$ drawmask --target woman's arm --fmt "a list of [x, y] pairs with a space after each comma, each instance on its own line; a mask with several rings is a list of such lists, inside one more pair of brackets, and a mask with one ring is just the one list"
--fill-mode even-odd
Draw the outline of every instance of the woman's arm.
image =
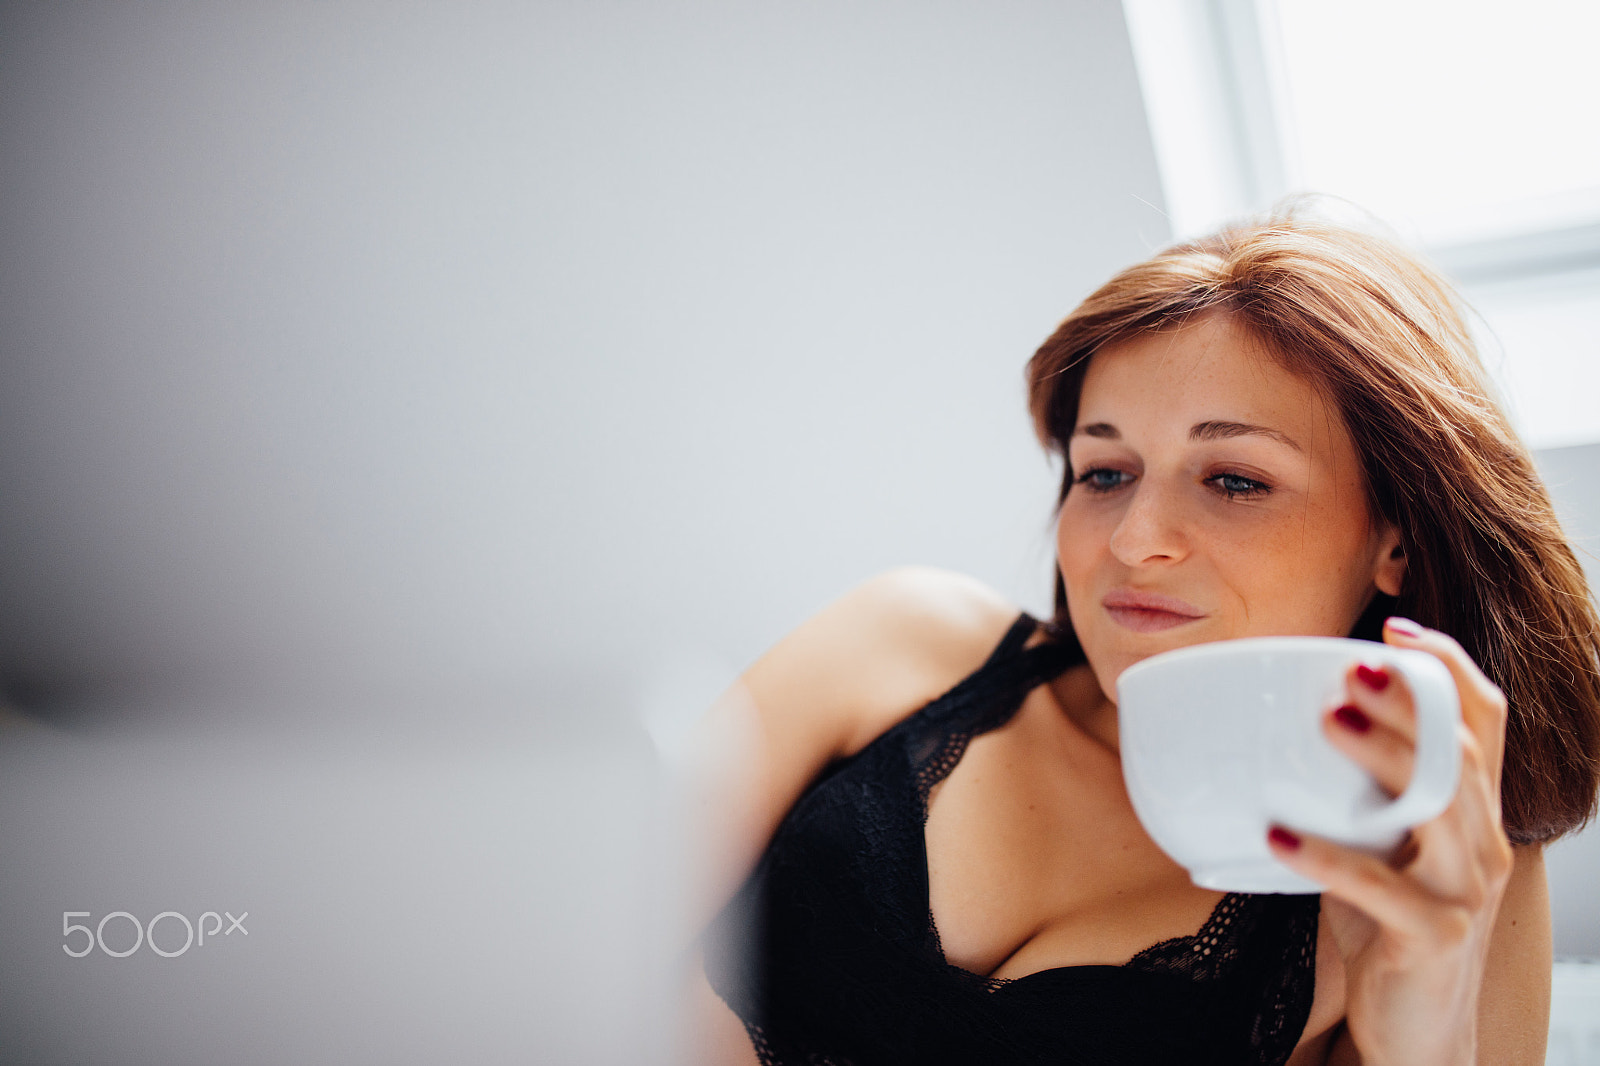
[[1478, 1062], [1514, 1066], [1543, 1066], [1549, 1025], [1552, 967], [1551, 915], [1542, 846], [1516, 846], [1512, 873], [1495, 923], [1480, 997], [1478, 1017]]

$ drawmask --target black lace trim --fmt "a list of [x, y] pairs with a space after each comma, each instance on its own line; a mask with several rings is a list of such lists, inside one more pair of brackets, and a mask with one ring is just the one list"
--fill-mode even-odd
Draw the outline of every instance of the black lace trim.
[[[922, 821], [926, 825], [931, 790], [957, 766], [973, 738], [1007, 723], [1034, 687], [1058, 675], [1070, 662], [1061, 661], [1075, 651], [1051, 642], [1023, 649], [1038, 623], [1023, 612], [982, 667], [962, 684], [920, 713], [947, 721], [947, 729], [915, 740], [908, 749]], [[1122, 966], [1136, 971], [1173, 974], [1198, 982], [1221, 982], [1239, 966], [1243, 947], [1258, 929], [1269, 907], [1260, 896], [1232, 893], [1222, 896], [1197, 934], [1167, 939], [1141, 951]], [[1260, 1066], [1273, 1066], [1288, 1059], [1302, 1032], [1309, 1000], [1306, 985], [1313, 980], [1318, 910], [1302, 907], [1290, 915], [1282, 960], [1251, 1027], [1251, 1047]], [[984, 987], [993, 992], [1031, 976], [1012, 979], [978, 976]], [[928, 928], [936, 943], [939, 934], [929, 905]]]
[[[744, 891], [768, 924], [754, 969], [707, 962], [714, 989], [739, 1013], [762, 1066], [879, 1066], [883, 1063], [977, 1061], [1102, 1063], [1146, 1060], [1160, 1047], [1162, 1060], [1282, 1066], [1300, 1039], [1312, 1000], [1319, 902], [1317, 897], [1226, 894], [1197, 933], [1156, 943], [1119, 967], [1063, 967], [1014, 979], [985, 978], [944, 961], [926, 889], [926, 821], [930, 791], [956, 767], [973, 737], [1006, 724], [1032, 690], [1083, 659], [1079, 648], [1056, 640], [1025, 647], [1039, 623], [1023, 613], [979, 670], [841, 763], [829, 768], [788, 815]], [[1136, 1021], [1150, 994], [1159, 994], [1167, 1028], [1141, 1028]], [[1159, 974], [1147, 988], [1115, 975]], [[1015, 985], [1003, 998], [987, 995]]]

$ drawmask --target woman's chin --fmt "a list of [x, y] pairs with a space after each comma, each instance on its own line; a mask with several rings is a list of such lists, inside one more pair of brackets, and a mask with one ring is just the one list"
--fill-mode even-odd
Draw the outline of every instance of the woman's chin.
[[1193, 626], [1177, 626], [1150, 633], [1121, 633], [1111, 640], [1096, 643], [1100, 647], [1092, 648], [1086, 643], [1084, 647], [1086, 657], [1109, 694], [1114, 694], [1116, 681], [1124, 670], [1143, 660], [1162, 653], [1184, 647], [1228, 639], [1234, 635], [1214, 631], [1213, 627]]

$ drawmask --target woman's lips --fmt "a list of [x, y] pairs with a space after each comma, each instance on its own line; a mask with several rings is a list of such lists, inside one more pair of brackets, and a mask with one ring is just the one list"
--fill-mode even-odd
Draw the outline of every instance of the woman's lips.
[[1103, 598], [1102, 605], [1114, 621], [1125, 628], [1142, 633], [1163, 631], [1204, 617], [1204, 612], [1183, 600], [1158, 594], [1128, 589], [1112, 591]]

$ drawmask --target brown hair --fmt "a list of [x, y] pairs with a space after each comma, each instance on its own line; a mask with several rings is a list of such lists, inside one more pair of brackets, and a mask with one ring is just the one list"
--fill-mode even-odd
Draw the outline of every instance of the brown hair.
[[[1376, 639], [1383, 616], [1399, 613], [1454, 636], [1510, 702], [1501, 804], [1506, 832], [1517, 843], [1545, 842], [1581, 826], [1594, 813], [1600, 772], [1600, 626], [1585, 580], [1530, 457], [1491, 393], [1453, 291], [1435, 272], [1386, 239], [1325, 222], [1279, 215], [1174, 247], [1123, 271], [1087, 298], [1039, 349], [1027, 367], [1032, 416], [1041, 442], [1064, 457], [1063, 499], [1074, 478], [1066, 453], [1088, 358], [1100, 347], [1146, 332], [1177, 327], [1201, 312], [1223, 313], [1255, 334], [1286, 368], [1318, 386], [1340, 412], [1363, 463], [1371, 509], [1399, 529], [1408, 566], [1398, 599], [1380, 595], [1351, 634]], [[1055, 628], [1071, 636], [1059, 575]]]

